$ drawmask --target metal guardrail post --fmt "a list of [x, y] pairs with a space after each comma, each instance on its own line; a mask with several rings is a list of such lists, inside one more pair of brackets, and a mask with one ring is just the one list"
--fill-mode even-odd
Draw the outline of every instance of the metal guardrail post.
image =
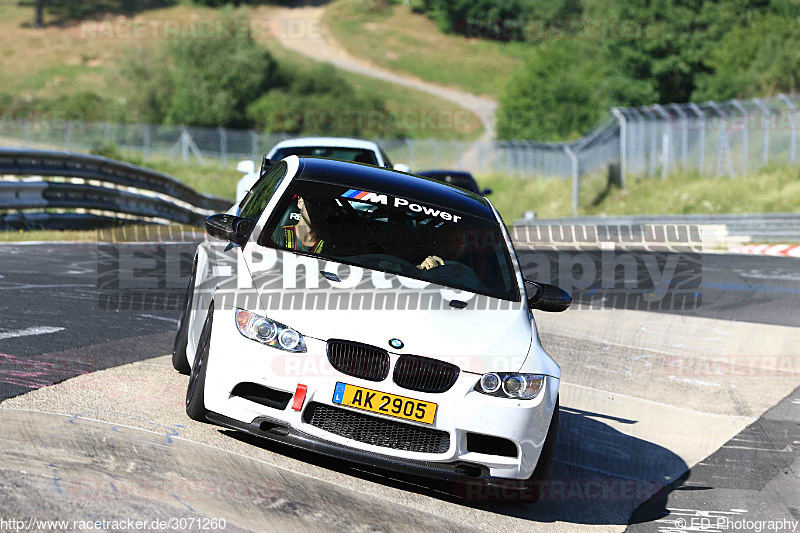
[[619, 122], [620, 132], [620, 182], [621, 188], [625, 188], [627, 168], [627, 146], [628, 142], [627, 131], [627, 120], [623, 113], [617, 108], [613, 106], [612, 112]]
[[797, 111], [795, 106], [789, 97], [782, 93], [778, 95], [786, 104], [791, 110], [790, 117], [792, 131], [791, 129], [790, 159], [793, 164], [796, 160], [796, 117]]
[[757, 98], [753, 98], [752, 100], [761, 110], [763, 114], [764, 124], [763, 151], [763, 162], [764, 166], [768, 165], [769, 157], [769, 137], [770, 117], [770, 113], [767, 107], [763, 104], [761, 100]]
[[748, 172], [748, 143], [749, 121], [749, 115], [747, 111], [737, 99], [731, 100], [731, 104], [739, 110], [743, 117], [742, 150], [742, 175], [746, 176]]
[[706, 117], [704, 113], [696, 103], [690, 103], [689, 106], [697, 115], [700, 119], [701, 123], [700, 138], [699, 144], [700, 144], [699, 156], [698, 171], [702, 174], [704, 170], [705, 156], [705, 147], [706, 125]]
[[572, 209], [574, 217], [578, 214], [579, 202], [579, 162], [577, 156], [567, 144], [564, 145], [564, 150], [566, 154], [570, 159], [572, 163]]

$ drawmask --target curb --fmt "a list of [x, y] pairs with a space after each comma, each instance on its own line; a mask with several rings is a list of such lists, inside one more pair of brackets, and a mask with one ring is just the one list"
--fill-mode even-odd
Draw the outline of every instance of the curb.
[[729, 253], [735, 253], [753, 255], [778, 256], [800, 258], [800, 245], [776, 244], [763, 244], [759, 245], [746, 245], [731, 249]]

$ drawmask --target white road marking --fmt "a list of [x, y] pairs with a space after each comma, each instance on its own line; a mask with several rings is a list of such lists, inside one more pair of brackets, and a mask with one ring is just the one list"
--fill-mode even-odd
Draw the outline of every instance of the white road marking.
[[0, 332], [0, 340], [21, 337], [32, 336], [53, 333], [62, 331], [66, 328], [62, 327], [38, 326], [40, 327], [33, 327], [17, 330]]
[[0, 287], [0, 290], [21, 290], [33, 288], [54, 288], [77, 287], [94, 287], [94, 284], [27, 284], [25, 285], [15, 285], [4, 287]]
[[179, 320], [177, 319], [165, 317], [161, 317], [153, 315], [145, 314], [141, 314], [140, 317], [148, 318], [153, 319], [171, 322], [177, 324], [179, 323]]

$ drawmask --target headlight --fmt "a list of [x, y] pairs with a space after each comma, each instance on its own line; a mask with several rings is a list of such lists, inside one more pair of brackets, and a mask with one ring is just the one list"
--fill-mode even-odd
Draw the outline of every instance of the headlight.
[[237, 309], [235, 317], [238, 330], [244, 336], [252, 340], [283, 350], [295, 352], [306, 352], [306, 347], [303, 336], [296, 331], [280, 323], [244, 310]]
[[474, 388], [474, 390], [488, 395], [507, 398], [524, 399], [531, 399], [536, 397], [543, 387], [545, 375], [512, 373], [501, 373], [490, 373], [484, 374]]

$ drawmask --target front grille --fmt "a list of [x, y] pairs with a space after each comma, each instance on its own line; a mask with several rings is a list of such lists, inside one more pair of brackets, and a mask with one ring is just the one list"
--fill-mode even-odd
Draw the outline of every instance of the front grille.
[[459, 372], [459, 367], [439, 360], [416, 356], [405, 355], [400, 357], [395, 365], [394, 376], [394, 382], [401, 387], [421, 392], [440, 393], [449, 390], [458, 378]]
[[329, 361], [335, 369], [345, 374], [372, 381], [382, 381], [388, 376], [390, 363], [389, 356], [385, 350], [368, 345], [354, 342], [339, 340], [329, 340], [327, 344], [327, 353]]
[[307, 423], [331, 433], [372, 445], [406, 451], [435, 454], [446, 453], [450, 444], [450, 436], [448, 432], [383, 419], [313, 402], [305, 410], [303, 419]]

